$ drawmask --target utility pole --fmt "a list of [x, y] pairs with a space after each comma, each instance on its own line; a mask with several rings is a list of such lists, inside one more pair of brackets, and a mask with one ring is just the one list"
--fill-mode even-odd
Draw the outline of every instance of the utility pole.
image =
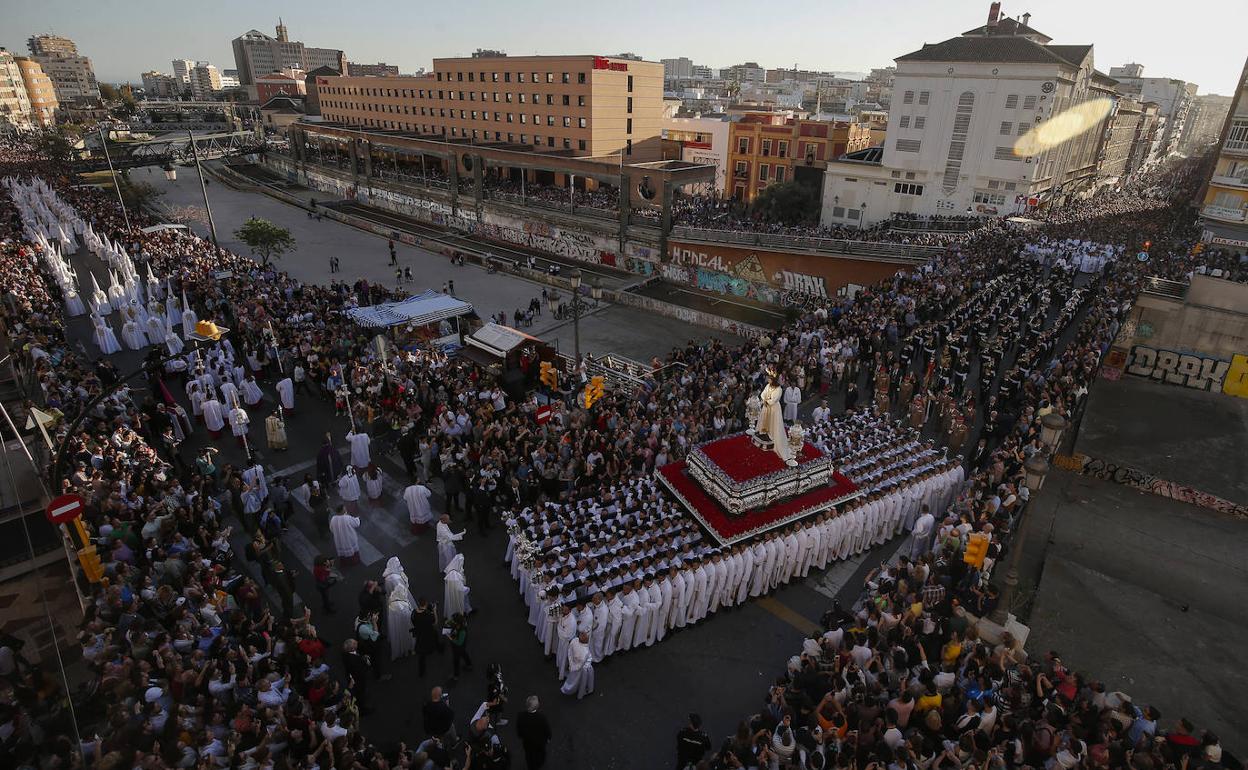
[[201, 188], [209, 225], [211, 237], [214, 247], [219, 248], [215, 224], [206, 190], [206, 184], [203, 170], [199, 158], [193, 134], [192, 132], [188, 130], [188, 137]]

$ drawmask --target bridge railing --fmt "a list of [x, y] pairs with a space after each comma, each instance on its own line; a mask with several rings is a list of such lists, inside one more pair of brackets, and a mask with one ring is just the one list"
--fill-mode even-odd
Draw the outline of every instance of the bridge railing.
[[675, 239], [685, 239], [763, 247], [773, 247], [902, 259], [910, 261], [922, 261], [944, 252], [945, 247], [882, 241], [866, 241], [808, 236], [759, 233], [678, 226], [672, 228], [671, 237]]

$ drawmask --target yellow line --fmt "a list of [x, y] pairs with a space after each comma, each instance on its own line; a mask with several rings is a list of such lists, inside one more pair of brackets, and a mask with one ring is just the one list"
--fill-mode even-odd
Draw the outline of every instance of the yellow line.
[[820, 626], [781, 602], [771, 597], [764, 597], [757, 600], [756, 604], [760, 607], [804, 634], [810, 634], [819, 630]]

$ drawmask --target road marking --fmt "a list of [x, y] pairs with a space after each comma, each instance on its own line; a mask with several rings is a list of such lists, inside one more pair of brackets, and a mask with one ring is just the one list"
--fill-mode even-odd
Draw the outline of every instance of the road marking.
[[796, 629], [803, 634], [812, 634], [820, 630], [820, 626], [776, 599], [766, 595], [756, 600], [755, 604]]
[[279, 539], [283, 547], [297, 558], [306, 570], [312, 570], [315, 564], [316, 559], [323, 554], [323, 549], [314, 543], [297, 527], [292, 526], [282, 533]]

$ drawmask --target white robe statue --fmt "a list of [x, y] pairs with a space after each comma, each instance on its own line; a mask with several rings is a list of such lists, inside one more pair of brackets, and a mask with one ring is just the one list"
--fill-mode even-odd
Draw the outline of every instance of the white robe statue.
[[773, 444], [773, 451], [783, 460], [788, 460], [791, 455], [787, 440], [781, 409], [782, 389], [776, 382], [771, 381], [763, 389], [760, 395], [762, 407], [755, 429], [758, 434], [766, 434], [771, 440]]

